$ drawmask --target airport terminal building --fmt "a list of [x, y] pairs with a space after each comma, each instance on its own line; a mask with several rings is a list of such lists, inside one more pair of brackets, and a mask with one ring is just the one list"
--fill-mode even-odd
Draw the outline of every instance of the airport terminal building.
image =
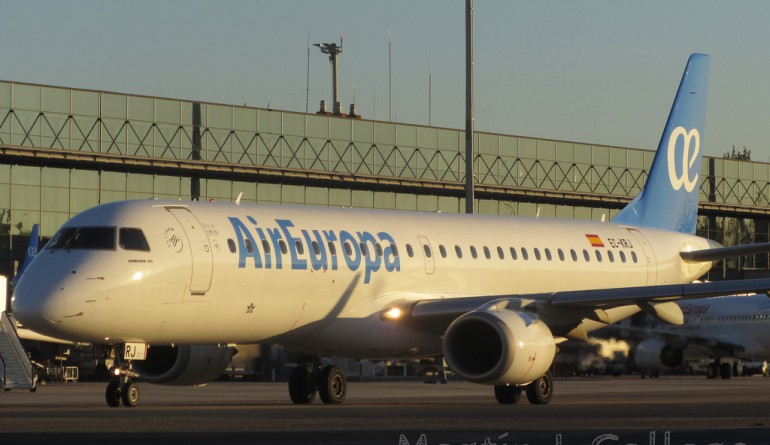
[[[50, 237], [69, 217], [98, 204], [125, 199], [234, 200], [242, 193], [242, 202], [275, 203], [449, 212], [464, 211], [465, 130], [385, 122], [340, 116], [321, 115], [13, 82], [0, 81], [0, 275], [12, 276], [23, 258], [32, 224], [40, 223], [42, 237]], [[475, 133], [476, 208], [479, 213], [540, 217], [609, 219], [642, 189], [654, 151], [488, 133]], [[699, 234], [729, 245], [767, 241], [770, 216], [770, 163], [704, 157], [700, 185]], [[712, 269], [710, 279], [768, 273], [770, 266], [767, 253], [726, 262]]]

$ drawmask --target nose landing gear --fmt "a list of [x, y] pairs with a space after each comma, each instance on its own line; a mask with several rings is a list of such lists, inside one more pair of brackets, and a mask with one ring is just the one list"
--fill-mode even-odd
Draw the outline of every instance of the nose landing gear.
[[130, 362], [123, 366], [115, 367], [110, 370], [110, 373], [113, 377], [106, 387], [105, 396], [107, 405], [111, 407], [119, 407], [121, 404], [126, 407], [134, 407], [139, 404], [140, 396], [139, 388], [136, 382], [132, 381], [132, 379], [138, 378], [138, 374], [132, 371]]

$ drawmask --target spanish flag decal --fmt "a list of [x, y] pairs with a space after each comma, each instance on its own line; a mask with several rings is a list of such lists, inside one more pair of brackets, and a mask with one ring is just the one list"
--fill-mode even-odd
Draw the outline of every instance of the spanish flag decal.
[[604, 243], [603, 242], [599, 236], [594, 234], [585, 234], [586, 237], [590, 243], [592, 247], [605, 247]]

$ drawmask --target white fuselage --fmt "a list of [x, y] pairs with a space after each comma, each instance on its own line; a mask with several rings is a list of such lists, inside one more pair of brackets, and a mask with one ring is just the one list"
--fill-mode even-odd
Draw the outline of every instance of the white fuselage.
[[[215, 203], [187, 203], [146, 200], [106, 204], [79, 214], [61, 228], [102, 227], [116, 230], [113, 247], [95, 244], [48, 246], [35, 258], [15, 290], [14, 310], [22, 323], [43, 334], [80, 341], [116, 343], [131, 341], [159, 344], [253, 343], [269, 340], [312, 352], [365, 357], [382, 357], [440, 353], [440, 338], [381, 320], [380, 312], [394, 301], [475, 296], [505, 295], [691, 282], [707, 271], [711, 263], [685, 263], [678, 252], [714, 247], [707, 239], [669, 231], [626, 227], [610, 223], [453, 214]], [[146, 239], [147, 249], [122, 246], [125, 227], [129, 242], [139, 229]]]
[[[753, 360], [770, 360], [770, 299], [764, 295], [754, 295], [750, 296], [734, 296], [694, 300], [679, 303], [685, 316], [685, 325], [674, 328], [654, 320], [646, 327], [651, 329], [652, 335], [656, 332], [664, 333], [673, 338], [680, 347], [692, 343], [698, 346], [721, 348], [722, 353], [716, 356], [726, 354], [740, 359]], [[736, 346], [732, 349], [729, 345]]]

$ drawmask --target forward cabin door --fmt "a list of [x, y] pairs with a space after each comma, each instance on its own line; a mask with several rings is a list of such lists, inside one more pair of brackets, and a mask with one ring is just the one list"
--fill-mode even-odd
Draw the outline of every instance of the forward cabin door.
[[425, 259], [425, 268], [426, 274], [430, 275], [434, 274], [435, 270], [435, 261], [434, 257], [436, 253], [433, 249], [427, 237], [422, 236], [418, 236], [420, 244], [420, 248]]
[[191, 265], [190, 294], [195, 295], [205, 295], [211, 286], [213, 271], [213, 255], [210, 240], [203, 226], [195, 215], [188, 209], [184, 207], [167, 207], [167, 209], [178, 221], [185, 232], [188, 249], [190, 253]]

